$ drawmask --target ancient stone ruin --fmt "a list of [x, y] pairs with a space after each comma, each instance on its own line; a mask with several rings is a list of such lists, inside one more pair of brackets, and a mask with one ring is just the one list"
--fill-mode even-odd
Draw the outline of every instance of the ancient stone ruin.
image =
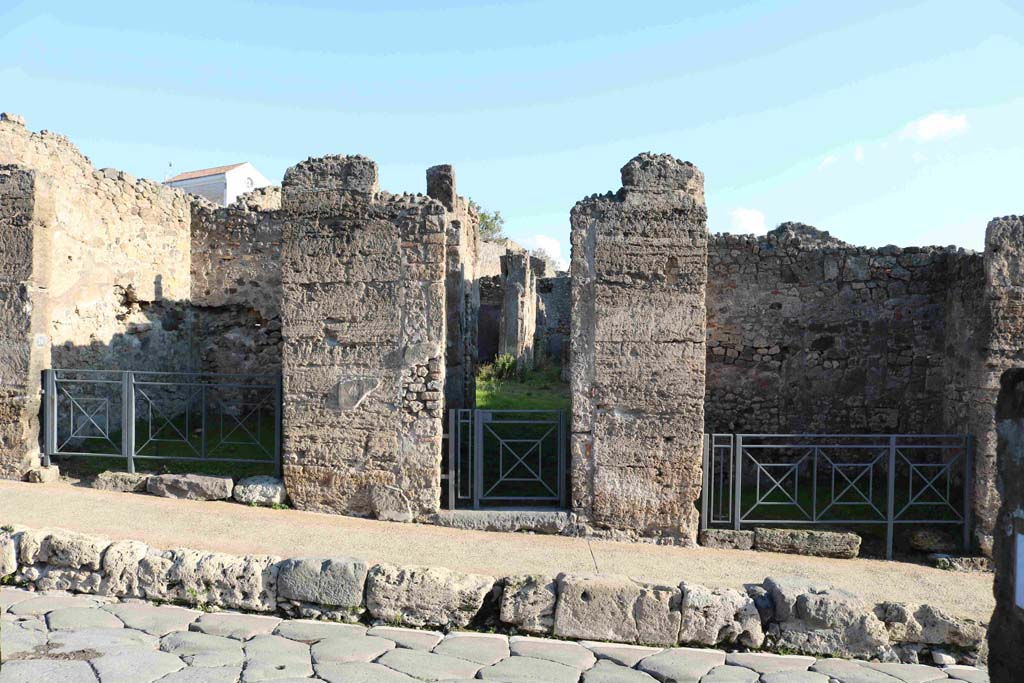
[[[0, 408], [0, 477], [23, 478], [41, 464], [41, 373], [48, 368], [258, 375], [280, 380], [281, 468], [290, 502], [300, 508], [387, 519], [429, 521], [442, 506], [449, 476], [448, 410], [474, 407], [474, 375], [479, 364], [507, 352], [523, 366], [555, 362], [572, 382], [569, 462], [569, 531], [693, 544], [698, 530], [704, 433], [967, 434], [974, 439], [972, 525], [977, 545], [989, 552], [997, 511], [995, 402], [1000, 374], [1021, 361], [1019, 286], [1013, 270], [1021, 257], [1021, 218], [1007, 217], [990, 222], [984, 254], [951, 247], [859, 248], [800, 223], [786, 223], [764, 236], [708, 235], [701, 171], [666, 155], [639, 154], [622, 168], [622, 189], [582, 200], [571, 210], [572, 273], [552, 273], [511, 243], [480, 240], [476, 210], [457, 194], [454, 169], [444, 164], [426, 170], [426, 195], [392, 194], [379, 189], [375, 162], [359, 155], [310, 158], [288, 169], [281, 187], [253, 191], [227, 208], [112, 169], [96, 170], [65, 137], [29, 131], [17, 116], [0, 116]], [[116, 410], [103, 425], [112, 431], [121, 419]]]

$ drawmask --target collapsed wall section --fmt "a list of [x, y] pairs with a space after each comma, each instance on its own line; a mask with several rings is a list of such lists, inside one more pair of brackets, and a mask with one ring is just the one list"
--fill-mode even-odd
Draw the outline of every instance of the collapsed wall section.
[[446, 331], [446, 210], [440, 202], [420, 196], [392, 195], [378, 191], [376, 163], [364, 157], [333, 156], [307, 160], [287, 170], [283, 185], [282, 303], [284, 407], [283, 471], [291, 500], [301, 509], [406, 520], [438, 510], [440, 499], [440, 470]]
[[617, 193], [580, 201], [571, 212], [572, 266], [572, 508], [592, 527], [668, 538], [676, 542], [693, 543], [699, 523], [695, 502], [700, 495], [706, 345], [704, 303], [707, 274], [707, 215], [703, 192], [703, 176], [697, 168], [666, 155], [640, 154], [622, 168], [623, 188]]

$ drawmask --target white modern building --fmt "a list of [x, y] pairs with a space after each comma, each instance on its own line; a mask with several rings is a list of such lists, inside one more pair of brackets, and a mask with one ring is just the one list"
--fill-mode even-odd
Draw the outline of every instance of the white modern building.
[[181, 189], [189, 193], [201, 196], [223, 206], [233, 203], [238, 196], [254, 189], [271, 185], [270, 181], [249, 162], [233, 164], [181, 173], [165, 181], [163, 184]]

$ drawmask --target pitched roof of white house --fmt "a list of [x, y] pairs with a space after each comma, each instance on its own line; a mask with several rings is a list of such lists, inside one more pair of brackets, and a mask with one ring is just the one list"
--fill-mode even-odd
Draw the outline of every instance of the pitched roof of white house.
[[244, 165], [249, 162], [239, 163], [185, 172], [179, 174], [165, 181], [167, 183], [198, 178], [223, 174], [231, 170]]

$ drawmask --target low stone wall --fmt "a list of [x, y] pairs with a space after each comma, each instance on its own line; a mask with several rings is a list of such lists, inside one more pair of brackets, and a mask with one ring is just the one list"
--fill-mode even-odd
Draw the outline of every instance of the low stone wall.
[[351, 557], [310, 557], [282, 558], [266, 555], [233, 555], [188, 549], [158, 550], [138, 541], [105, 539], [58, 529], [4, 528], [0, 535], [0, 582], [21, 584], [39, 590], [60, 590], [188, 604], [207, 609], [229, 609], [349, 622], [374, 621], [450, 630], [460, 628], [495, 629], [539, 635], [664, 646], [695, 645], [743, 650], [758, 649], [905, 662], [956, 661], [973, 664], [984, 660], [985, 625], [945, 614], [933, 606], [896, 603], [868, 604], [855, 595], [830, 586], [792, 577], [767, 577], [763, 583], [736, 589], [711, 588], [691, 583], [656, 585], [614, 575], [523, 575], [495, 577], [434, 567], [373, 564]]

